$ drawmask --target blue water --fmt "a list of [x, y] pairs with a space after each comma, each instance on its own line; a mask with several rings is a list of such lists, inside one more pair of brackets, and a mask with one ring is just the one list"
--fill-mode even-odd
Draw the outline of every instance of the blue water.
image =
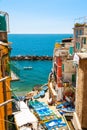
[[[11, 43], [12, 41], [12, 47], [11, 56], [22, 55], [35, 55], [42, 56], [46, 55], [51, 56], [53, 55], [53, 51], [55, 43], [56, 42], [61, 42], [62, 39], [71, 37], [74, 35], [70, 34], [38, 34], [10, 34], [8, 35], [8, 39]], [[52, 66], [52, 61], [14, 61], [16, 62], [12, 64], [15, 64], [20, 71], [20, 80], [15, 82], [12, 82], [11, 85], [12, 89], [15, 89], [15, 92], [18, 94], [24, 94], [30, 91], [31, 91], [34, 86], [41, 85], [47, 82], [48, 80], [48, 76], [51, 70]], [[22, 68], [26, 66], [32, 66], [32, 69], [30, 70], [25, 70]]]

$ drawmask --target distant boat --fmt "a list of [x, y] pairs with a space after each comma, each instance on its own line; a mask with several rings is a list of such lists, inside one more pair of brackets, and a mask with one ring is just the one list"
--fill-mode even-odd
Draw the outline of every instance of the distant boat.
[[32, 69], [32, 66], [27, 66], [29, 67], [24, 67], [25, 70]]

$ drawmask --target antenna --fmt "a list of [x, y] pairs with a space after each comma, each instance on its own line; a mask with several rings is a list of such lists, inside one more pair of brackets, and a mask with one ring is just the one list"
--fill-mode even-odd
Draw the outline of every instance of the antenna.
[[83, 17], [75, 18], [74, 21], [74, 23], [86, 24], [87, 22], [87, 16], [85, 16]]

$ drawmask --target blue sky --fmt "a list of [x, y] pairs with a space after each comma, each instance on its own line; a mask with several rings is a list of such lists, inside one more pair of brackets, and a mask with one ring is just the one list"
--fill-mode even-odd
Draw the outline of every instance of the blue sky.
[[41, 33], [52, 34], [69, 33], [73, 33], [74, 20], [77, 18], [87, 16], [87, 0], [0, 0], [0, 10], [3, 11], [8, 12], [9, 16], [10, 26], [10, 33], [27, 33], [31, 34], [32, 33], [36, 34]]

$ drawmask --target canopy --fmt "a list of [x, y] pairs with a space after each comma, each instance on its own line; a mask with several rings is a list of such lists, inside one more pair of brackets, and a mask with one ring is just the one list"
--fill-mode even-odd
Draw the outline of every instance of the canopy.
[[35, 123], [37, 127], [37, 123], [38, 121], [36, 117], [35, 117], [33, 113], [31, 113], [27, 105], [22, 101], [19, 102], [20, 111], [14, 114], [14, 117], [17, 127], [20, 127], [28, 123], [33, 123], [31, 124]]
[[14, 119], [15, 117], [15, 121], [18, 127], [22, 126], [28, 123], [33, 123], [37, 122], [37, 120], [35, 116], [31, 113], [27, 111], [28, 112], [24, 111], [26, 112], [17, 112], [19, 113], [15, 114]]

